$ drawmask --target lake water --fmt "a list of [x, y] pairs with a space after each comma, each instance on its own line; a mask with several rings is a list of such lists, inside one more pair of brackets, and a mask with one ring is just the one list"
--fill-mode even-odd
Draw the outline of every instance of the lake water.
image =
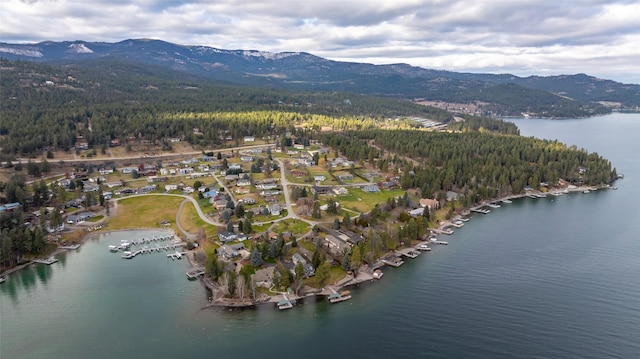
[[106, 247], [123, 239], [153, 235], [153, 232], [119, 232], [100, 236], [88, 241], [79, 251], [61, 255], [59, 262], [51, 266], [37, 265], [9, 276], [8, 281], [0, 286], [0, 358], [135, 358], [202, 357], [323, 358], [332, 357], [371, 358], [457, 358], [480, 357], [503, 358], [634, 358], [640, 356], [640, 195], [638, 180], [640, 176], [640, 116], [636, 114], [615, 114], [595, 118], [558, 121], [514, 118], [523, 135], [553, 139], [583, 147], [607, 157], [625, 178], [616, 184], [619, 189], [541, 199], [523, 199], [506, 204], [487, 215], [477, 215], [454, 235], [444, 238], [450, 245], [435, 248], [397, 269], [386, 267], [384, 279], [352, 290], [353, 300], [333, 305], [321, 300], [308, 299], [291, 310], [282, 312], [269, 305], [232, 313], [218, 309], [201, 309], [206, 303], [206, 293], [199, 282], [186, 281], [187, 261], [170, 261], [162, 254], [151, 254], [124, 261]]

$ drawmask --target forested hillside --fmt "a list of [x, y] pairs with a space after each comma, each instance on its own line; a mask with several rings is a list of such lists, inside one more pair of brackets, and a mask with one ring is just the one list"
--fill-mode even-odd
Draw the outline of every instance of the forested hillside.
[[[111, 140], [133, 137], [157, 142], [169, 137], [180, 137], [192, 143], [205, 146], [220, 144], [221, 134], [231, 131], [234, 141], [245, 135], [263, 136], [279, 131], [282, 124], [276, 119], [283, 118], [289, 121], [300, 116], [360, 117], [378, 119], [399, 116], [419, 116], [447, 123], [452, 117], [447, 111], [399, 100], [371, 97], [344, 93], [298, 92], [222, 84], [152, 66], [142, 66], [124, 62], [103, 61], [99, 66], [79, 66], [57, 67], [27, 62], [1, 60], [0, 94], [1, 98], [0, 145], [4, 154], [31, 155], [48, 148], [68, 150], [75, 145], [78, 136], [85, 138], [90, 147], [107, 146]], [[268, 126], [245, 126], [244, 118], [250, 121], [271, 121]], [[194, 128], [206, 130], [194, 137]]]

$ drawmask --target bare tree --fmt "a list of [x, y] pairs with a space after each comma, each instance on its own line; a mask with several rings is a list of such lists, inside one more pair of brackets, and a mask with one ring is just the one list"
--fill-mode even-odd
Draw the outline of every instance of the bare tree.
[[237, 296], [241, 299], [244, 299], [246, 295], [246, 285], [244, 276], [240, 276], [237, 278], [236, 285], [236, 292]]

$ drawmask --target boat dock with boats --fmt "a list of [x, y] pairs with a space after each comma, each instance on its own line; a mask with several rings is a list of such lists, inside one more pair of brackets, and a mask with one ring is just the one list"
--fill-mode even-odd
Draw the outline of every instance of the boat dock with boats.
[[[128, 250], [123, 251], [121, 257], [124, 259], [130, 259], [138, 255], [162, 251], [167, 250], [175, 249], [183, 247], [186, 244], [182, 242], [174, 243], [156, 247], [145, 247], [134, 251]], [[177, 253], [168, 254], [167, 257], [174, 259], [180, 259], [184, 252], [175, 252]], [[180, 253], [180, 256], [176, 255]]]
[[344, 301], [351, 299], [350, 291], [346, 290], [339, 293], [335, 291], [330, 295], [329, 294], [328, 300], [332, 303], [336, 303]]

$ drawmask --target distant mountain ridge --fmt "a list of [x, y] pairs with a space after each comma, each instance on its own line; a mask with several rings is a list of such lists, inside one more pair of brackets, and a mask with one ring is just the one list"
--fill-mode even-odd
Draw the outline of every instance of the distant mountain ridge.
[[601, 104], [623, 108], [635, 108], [640, 106], [640, 85], [619, 83], [582, 74], [543, 77], [539, 76], [520, 77], [508, 74], [477, 74], [428, 69], [402, 64], [377, 65], [328, 60], [305, 52], [287, 52], [275, 53], [253, 50], [227, 50], [204, 46], [184, 46], [158, 40], [141, 39], [137, 40], [125, 40], [117, 43], [74, 41], [55, 42], [49, 41], [33, 44], [14, 44], [0, 43], [0, 57], [12, 60], [23, 60], [67, 65], [81, 62], [85, 63], [97, 59], [125, 59], [145, 64], [161, 66], [199, 76], [230, 83], [301, 90], [326, 91], [341, 91], [409, 99], [421, 98], [450, 102], [465, 103], [477, 101], [490, 104], [486, 108], [491, 112], [506, 115], [519, 114], [523, 112], [551, 117], [595, 114], [610, 111]]

